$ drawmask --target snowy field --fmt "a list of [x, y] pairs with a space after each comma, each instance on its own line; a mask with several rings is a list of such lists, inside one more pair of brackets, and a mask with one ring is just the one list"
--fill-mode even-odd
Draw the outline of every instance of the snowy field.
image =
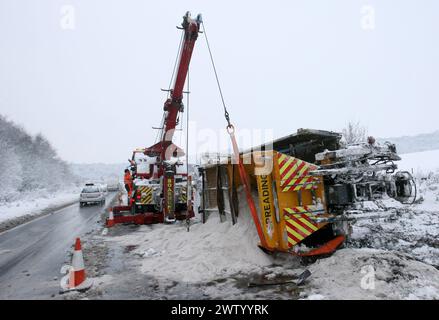
[[407, 171], [412, 172], [416, 175], [422, 175], [426, 176], [431, 172], [439, 173], [439, 150], [430, 150], [421, 152], [404, 154], [400, 155], [402, 159], [401, 161], [397, 162], [399, 170], [403, 170]]

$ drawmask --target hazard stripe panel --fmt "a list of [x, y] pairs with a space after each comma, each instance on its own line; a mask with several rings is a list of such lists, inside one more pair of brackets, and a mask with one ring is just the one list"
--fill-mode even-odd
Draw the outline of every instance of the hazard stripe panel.
[[183, 187], [182, 186], [180, 196], [179, 198], [179, 202], [184, 203], [188, 202], [187, 201], [187, 187]]
[[317, 188], [317, 184], [320, 182], [319, 178], [307, 176], [306, 176], [304, 177], [303, 177], [291, 180], [287, 185], [283, 187], [282, 191], [284, 192], [292, 190], [292, 191], [305, 190], [309, 190], [315, 188]]
[[153, 191], [151, 187], [145, 186], [139, 186], [138, 189], [141, 193], [141, 201], [139, 201], [143, 204], [153, 204]]
[[309, 206], [302, 206], [284, 209], [284, 216], [285, 224], [288, 240], [289, 248], [299, 243], [304, 239], [319, 229], [318, 224], [314, 221], [313, 217], [319, 214], [324, 213], [324, 210], [319, 208], [316, 206], [311, 205]]
[[282, 153], [278, 153], [278, 162], [280, 177], [280, 184], [284, 192], [292, 190], [292, 191], [305, 190], [316, 188], [316, 186], [319, 182], [319, 178], [308, 176], [309, 172], [317, 169], [318, 167], [312, 164], [294, 157], [288, 156]]

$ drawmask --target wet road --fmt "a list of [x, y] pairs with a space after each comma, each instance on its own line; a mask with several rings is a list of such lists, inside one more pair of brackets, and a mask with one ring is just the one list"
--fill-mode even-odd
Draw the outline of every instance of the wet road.
[[0, 234], [0, 299], [49, 299], [58, 293], [60, 289], [60, 281], [63, 276], [59, 271], [65, 262], [74, 243], [75, 238], [83, 236], [94, 229], [100, 227], [100, 215], [117, 193], [109, 193], [106, 200], [106, 206], [88, 206], [81, 209], [77, 203], [4, 232]]

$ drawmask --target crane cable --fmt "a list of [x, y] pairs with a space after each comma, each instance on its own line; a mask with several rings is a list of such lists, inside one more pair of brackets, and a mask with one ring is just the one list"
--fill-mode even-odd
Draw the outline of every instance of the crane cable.
[[187, 181], [186, 190], [187, 205], [186, 220], [186, 225], [188, 233], [190, 230], [190, 219], [189, 210], [193, 211], [192, 206], [192, 191], [190, 192], [192, 185], [190, 185], [189, 172], [189, 155], [188, 157], [189, 151], [189, 101], [190, 103], [189, 96], [190, 92], [189, 73], [189, 69], [188, 67], [187, 78], [187, 94], [186, 99], [187, 97], [186, 110], [186, 159], [186, 172], [187, 176], [186, 177]]
[[226, 120], [228, 124], [227, 128], [232, 127], [230, 120], [230, 116], [225, 104], [225, 102], [222, 91], [219, 79], [213, 57], [210, 47], [207, 35], [205, 28], [204, 22], [202, 22], [203, 33], [204, 33], [208, 50], [209, 52], [210, 58], [214, 72], [217, 84], [222, 102], [222, 103], [224, 110], [224, 115]]
[[224, 110], [224, 115], [227, 122], [227, 126], [226, 129], [230, 136], [234, 153], [235, 164], [238, 164], [239, 172], [246, 194], [247, 202], [251, 212], [252, 216], [261, 244], [263, 248], [269, 249], [267, 242], [265, 238], [259, 218], [254, 200], [251, 194], [250, 182], [240, 157], [240, 154], [235, 135], [235, 129], [230, 120], [230, 116], [226, 106], [221, 88], [213, 57], [204, 24], [202, 21], [203, 34], [204, 33], [207, 45], [216, 80], [219, 91], [221, 98]]

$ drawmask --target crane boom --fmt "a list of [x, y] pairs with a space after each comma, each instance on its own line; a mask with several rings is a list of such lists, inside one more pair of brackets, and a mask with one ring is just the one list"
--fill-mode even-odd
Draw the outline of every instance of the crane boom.
[[164, 102], [164, 122], [159, 142], [151, 147], [145, 149], [145, 154], [149, 156], [158, 156], [160, 160], [156, 163], [159, 167], [159, 176], [163, 175], [163, 161], [169, 160], [173, 156], [180, 156], [184, 154], [183, 150], [172, 143], [173, 136], [178, 122], [178, 114], [184, 110], [184, 106], [182, 101], [183, 95], [183, 91], [194, 46], [198, 36], [200, 25], [202, 21], [201, 14], [198, 15], [196, 19], [192, 19], [188, 11], [183, 18], [181, 29], [184, 31], [183, 41], [179, 55], [178, 69], [173, 87], [170, 91], [170, 97]]

